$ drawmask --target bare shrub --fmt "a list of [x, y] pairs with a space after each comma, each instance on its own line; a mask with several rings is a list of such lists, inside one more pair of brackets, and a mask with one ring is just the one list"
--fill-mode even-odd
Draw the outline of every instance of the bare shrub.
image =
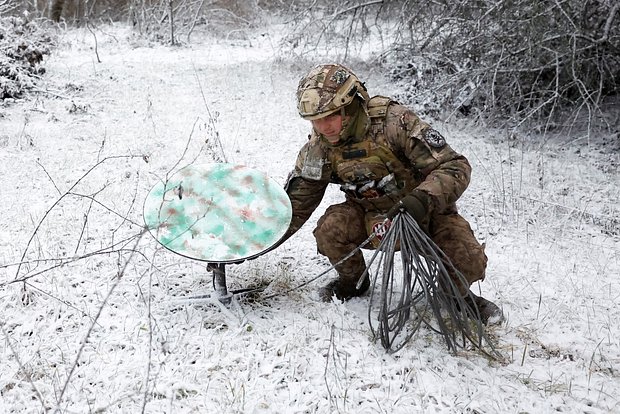
[[98, 0], [94, 1], [74, 0], [35, 0], [34, 3], [38, 15], [47, 17], [54, 21], [58, 22], [62, 20], [71, 24], [82, 24], [90, 19], [120, 21], [128, 19], [131, 4], [132, 0]]
[[609, 0], [561, 0], [545, 1], [523, 0], [481, 0], [473, 1], [427, 0], [360, 1], [343, 3], [315, 0], [303, 2], [306, 6], [294, 18], [294, 29], [288, 40], [290, 47], [312, 53], [338, 50], [341, 60], [351, 59], [353, 43], [373, 41], [375, 56], [394, 79], [402, 83], [404, 91], [398, 98], [427, 113], [448, 117], [459, 114], [518, 127], [526, 125], [548, 131], [565, 123], [571, 127], [579, 119], [584, 119], [587, 127], [593, 126], [597, 120], [605, 124], [601, 109], [607, 98], [617, 95], [620, 89], [620, 3]]
[[573, 0], [539, 2], [527, 0], [514, 0], [495, 2], [483, 0], [474, 2], [415, 2], [423, 16], [403, 22], [401, 33], [407, 34], [393, 48], [395, 54], [408, 60], [409, 72], [415, 72], [420, 66], [420, 59], [430, 71], [419, 76], [422, 86], [435, 92], [435, 97], [442, 105], [465, 114], [478, 113], [510, 119], [517, 125], [531, 121], [535, 124], [552, 127], [569, 109], [573, 114], [585, 110], [592, 116], [599, 109], [604, 97], [620, 93], [620, 28], [618, 12], [620, 4], [604, 0], [582, 2]]
[[255, 26], [262, 16], [262, 11], [256, 3], [238, 0], [131, 0], [131, 21], [139, 33], [160, 41], [167, 41], [172, 44], [182, 41], [190, 41], [190, 37], [196, 27], [200, 26], [204, 29], [213, 33], [227, 37], [233, 36], [238, 33]]
[[316, 0], [312, 1], [303, 1], [289, 5], [287, 18], [293, 30], [283, 40], [293, 53], [301, 57], [309, 57], [324, 54], [344, 62], [358, 55], [359, 49], [370, 36], [371, 32], [371, 26], [381, 32], [383, 26], [390, 25], [386, 20], [376, 21], [383, 17], [387, 17], [387, 13], [383, 13], [384, 9], [382, 0], [370, 0], [358, 2], [354, 4]]
[[34, 87], [38, 78], [44, 71], [41, 63], [45, 55], [49, 54], [54, 41], [48, 31], [43, 28], [40, 22], [27, 20], [21, 17], [9, 17], [0, 19], [0, 99], [21, 97], [25, 91]]
[[38, 13], [58, 22], [62, 20], [70, 24], [95, 24], [102, 21], [126, 21], [133, 25], [137, 32], [141, 35], [158, 42], [174, 44], [184, 41], [188, 41], [192, 33], [197, 26], [209, 27], [220, 33], [228, 34], [252, 26], [262, 14], [262, 10], [255, 1], [233, 0], [100, 0], [86, 3], [82, 0], [37, 0]]
[[20, 11], [21, 8], [19, 4], [10, 0], [0, 0], [0, 14], [1, 16], [5, 16], [15, 14], [15, 13]]

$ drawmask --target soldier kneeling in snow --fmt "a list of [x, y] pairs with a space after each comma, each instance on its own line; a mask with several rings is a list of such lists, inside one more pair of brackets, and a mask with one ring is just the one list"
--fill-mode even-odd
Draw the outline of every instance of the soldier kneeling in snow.
[[338, 64], [317, 65], [300, 81], [297, 92], [298, 111], [302, 118], [311, 121], [313, 130], [308, 141], [299, 152], [295, 167], [288, 180], [286, 190], [292, 203], [293, 219], [284, 241], [304, 224], [321, 202], [328, 184], [339, 184], [347, 201], [329, 207], [320, 219], [314, 232], [319, 252], [327, 257], [338, 272], [338, 277], [320, 290], [321, 299], [328, 301], [335, 295], [341, 301], [364, 294], [370, 286], [368, 275], [358, 290], [357, 282], [366, 269], [364, 257], [359, 250], [347, 260], [339, 262], [366, 240], [378, 223], [395, 216], [402, 208], [412, 216], [423, 230], [448, 257], [465, 278], [452, 277], [469, 306], [478, 308], [483, 323], [501, 321], [502, 313], [497, 305], [481, 297], [468, 294], [470, 284], [484, 279], [487, 260], [483, 247], [476, 239], [467, 221], [458, 213], [455, 203], [469, 185], [471, 168], [466, 158], [452, 149], [446, 142], [443, 136], [409, 109], [386, 97], [378, 96], [370, 98], [364, 85], [350, 69]]

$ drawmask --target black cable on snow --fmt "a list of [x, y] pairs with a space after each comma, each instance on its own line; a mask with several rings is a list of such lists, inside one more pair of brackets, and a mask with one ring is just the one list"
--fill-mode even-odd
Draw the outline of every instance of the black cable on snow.
[[[450, 260], [441, 250], [420, 228], [417, 223], [407, 212], [401, 211], [392, 220], [389, 228], [383, 237], [380, 244], [368, 264], [366, 273], [371, 277], [371, 292], [368, 314], [369, 321], [373, 334], [388, 352], [398, 352], [416, 333], [422, 325], [442, 335], [449, 350], [454, 351], [472, 346], [494, 358], [498, 356], [485, 332], [475, 301], [471, 300], [473, 307], [468, 305], [453, 278], [460, 279], [463, 286], [469, 286], [463, 276], [452, 264]], [[486, 346], [490, 346], [490, 353], [485, 350]], [[365, 278], [363, 274], [358, 285]]]

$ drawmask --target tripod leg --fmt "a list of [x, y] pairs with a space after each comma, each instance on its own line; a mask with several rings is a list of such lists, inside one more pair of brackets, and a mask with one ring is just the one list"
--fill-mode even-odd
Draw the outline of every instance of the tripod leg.
[[209, 267], [213, 272], [213, 282], [216, 295], [217, 299], [223, 304], [227, 306], [231, 303], [233, 294], [228, 291], [226, 283], [226, 279], [225, 264], [210, 264]]

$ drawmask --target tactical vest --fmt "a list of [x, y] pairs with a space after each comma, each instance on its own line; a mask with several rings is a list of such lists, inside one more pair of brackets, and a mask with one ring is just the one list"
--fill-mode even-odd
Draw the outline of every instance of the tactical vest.
[[369, 130], [361, 142], [348, 143], [329, 152], [329, 158], [332, 168], [332, 182], [339, 183], [347, 198], [359, 204], [367, 211], [386, 211], [405, 195], [418, 185], [411, 169], [406, 166], [389, 148], [385, 128], [385, 121], [388, 107], [393, 101], [386, 97], [376, 96], [369, 100], [367, 107], [370, 123]]

